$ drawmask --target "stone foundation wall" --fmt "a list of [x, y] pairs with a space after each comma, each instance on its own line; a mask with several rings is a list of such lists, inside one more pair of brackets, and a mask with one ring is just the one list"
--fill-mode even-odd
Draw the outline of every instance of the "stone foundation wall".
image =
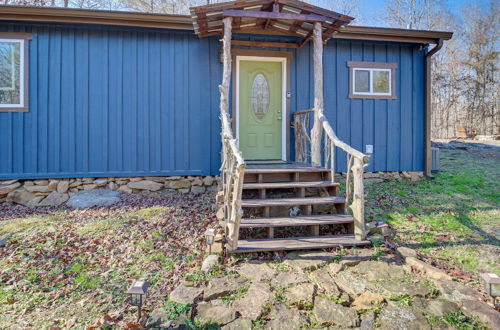
[[64, 179], [15, 180], [0, 181], [0, 203], [4, 202], [20, 204], [31, 207], [42, 206], [56, 206], [60, 205], [66, 201], [74, 194], [81, 190], [102, 189], [114, 190], [129, 193], [134, 193], [146, 191], [153, 192], [162, 191], [176, 191], [180, 193], [192, 193], [199, 194], [208, 191], [217, 191], [218, 177], [210, 176], [201, 177], [199, 176], [189, 176], [187, 177], [175, 176], [169, 177], [131, 177], [109, 178], [88, 178]]

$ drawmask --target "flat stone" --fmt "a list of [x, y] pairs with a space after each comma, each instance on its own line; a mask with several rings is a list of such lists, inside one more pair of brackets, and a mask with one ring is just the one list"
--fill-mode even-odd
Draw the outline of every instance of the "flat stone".
[[312, 305], [314, 296], [315, 288], [314, 284], [308, 283], [303, 283], [285, 290], [284, 295], [290, 305], [301, 306]]
[[35, 180], [32, 182], [36, 185], [38, 185], [45, 186], [49, 184], [49, 181], [44, 179], [39, 179], [41, 180]]
[[385, 238], [381, 234], [375, 233], [376, 234], [371, 234], [371, 235], [367, 237], [367, 241], [368, 240], [374, 244], [383, 244], [385, 242]]
[[429, 294], [429, 287], [424, 285], [420, 279], [415, 277], [410, 279], [395, 279], [381, 280], [371, 284], [370, 287], [374, 288], [377, 292], [383, 295], [388, 297], [396, 295], [406, 295], [424, 297]]
[[179, 179], [181, 180], [173, 181], [169, 182], [168, 186], [172, 189], [178, 189], [189, 188], [191, 187], [191, 183], [190, 180], [186, 179]]
[[219, 325], [225, 325], [235, 320], [236, 319], [236, 315], [235, 311], [231, 308], [223, 306], [218, 305], [214, 305], [210, 303], [205, 303], [197, 305], [197, 317], [201, 318], [202, 320], [207, 321], [211, 323], [215, 323]]
[[366, 291], [359, 296], [355, 298], [354, 302], [353, 302], [351, 307], [355, 309], [356, 310], [368, 310], [376, 308], [380, 306], [384, 301], [384, 297], [370, 291]]
[[93, 184], [84, 184], [83, 187], [84, 190], [93, 190], [97, 188], [97, 185], [96, 185], [92, 183]]
[[69, 195], [65, 193], [60, 193], [56, 191], [53, 191], [44, 199], [40, 202], [39, 201], [38, 206], [59, 206], [61, 205], [69, 199]]
[[424, 307], [426, 311], [430, 313], [439, 317], [441, 317], [448, 313], [457, 312], [459, 309], [458, 305], [455, 303], [445, 299], [433, 299], [435, 300], [430, 300], [425, 303]]
[[303, 274], [299, 273], [291, 272], [282, 272], [284, 273], [280, 273], [272, 280], [273, 284], [275, 284], [283, 287], [287, 287], [293, 285], [307, 282], [306, 278]]
[[241, 264], [236, 268], [236, 272], [241, 275], [254, 281], [270, 280], [274, 278], [276, 274], [275, 270], [270, 267], [266, 264], [255, 260], [250, 260], [252, 261], [245, 262]]
[[199, 186], [203, 185], [203, 181], [202, 178], [198, 177], [195, 177], [191, 182], [192, 186]]
[[205, 272], [203, 273], [208, 273], [217, 265], [219, 258], [219, 256], [214, 254], [211, 254], [205, 258], [202, 264], [201, 271]]
[[46, 197], [44, 196], [35, 196], [35, 197], [27, 202], [25, 206], [30, 207], [35, 207], [39, 206], [39, 203]]
[[148, 315], [148, 317], [146, 323], [146, 328], [149, 328], [158, 327], [163, 324], [167, 323], [169, 320], [169, 316], [167, 312], [162, 308], [158, 308], [154, 310]]
[[141, 180], [143, 181], [130, 182], [126, 185], [130, 188], [133, 189], [143, 190], [156, 191], [163, 189], [163, 184], [156, 182], [148, 180]]
[[481, 300], [482, 298], [479, 292], [473, 289], [453, 281], [447, 280], [435, 280], [434, 282], [437, 288], [442, 294], [443, 298], [450, 300], [459, 304], [464, 300]]
[[342, 327], [357, 327], [359, 324], [359, 317], [356, 311], [335, 303], [327, 299], [321, 297], [317, 297], [314, 306], [313, 311], [318, 321], [323, 324], [325, 323]]
[[6, 184], [1, 184], [0, 187], [0, 196], [2, 195], [6, 195], [12, 191], [13, 191], [21, 186], [21, 183], [17, 182], [12, 182], [14, 183]]
[[404, 277], [406, 274], [403, 267], [398, 265], [393, 264], [382, 261], [364, 261], [355, 266], [351, 268], [351, 271], [358, 274], [363, 275], [363, 277], [370, 281], [379, 280], [385, 280]]
[[304, 324], [308, 323], [308, 318], [301, 312], [295, 309], [290, 308], [280, 303], [276, 303], [273, 307], [271, 311], [268, 316], [269, 322], [267, 322], [265, 327], [266, 329], [281, 330], [297, 329], [301, 329]]
[[69, 181], [59, 181], [57, 185], [57, 192], [62, 193], [66, 193], [68, 191], [69, 187]]
[[48, 186], [47, 186], [49, 191], [51, 192], [56, 191], [58, 185], [58, 181], [56, 180], [50, 180]]
[[191, 191], [191, 193], [196, 194], [201, 194], [205, 192], [206, 190], [207, 189], [203, 186], [192, 186]]
[[13, 180], [0, 180], [0, 185], [10, 185], [15, 183], [19, 181], [15, 179]]
[[374, 329], [375, 327], [375, 313], [373, 312], [366, 312], [361, 315], [361, 319], [360, 328], [362, 330]]
[[252, 328], [252, 321], [248, 319], [243, 319], [239, 318], [241, 319], [236, 319], [236, 320], [232, 322], [227, 324], [220, 329], [222, 330], [251, 330]]
[[335, 282], [340, 289], [348, 293], [349, 295], [356, 296], [363, 293], [367, 288], [370, 284], [365, 278], [357, 276], [350, 271], [343, 271], [339, 273], [334, 277]]
[[465, 314], [470, 316], [474, 316], [478, 317], [480, 321], [489, 325], [493, 329], [500, 329], [500, 312], [497, 311], [484, 302], [475, 300], [462, 300], [462, 309]]
[[401, 330], [410, 330], [431, 329], [431, 327], [422, 313], [418, 311], [414, 308], [403, 306], [398, 306], [393, 302], [389, 302], [387, 307], [383, 308], [379, 316], [380, 329], [392, 330], [396, 329]]
[[145, 177], [145, 180], [153, 181], [159, 183], [164, 183], [165, 181], [165, 177]]
[[192, 305], [200, 296], [203, 292], [203, 288], [191, 286], [186, 286], [186, 283], [181, 283], [169, 294], [169, 299], [174, 302], [188, 304]]
[[8, 202], [12, 202], [18, 204], [30, 207], [30, 201], [34, 199], [36, 196], [32, 193], [23, 189], [19, 189], [13, 191], [8, 194], [7, 199]]
[[328, 270], [331, 276], [334, 276], [343, 270], [343, 265], [339, 263], [332, 263], [328, 265]]
[[330, 274], [327, 268], [322, 268], [311, 272], [310, 276], [313, 281], [318, 287], [324, 291], [334, 295], [337, 297], [340, 296], [341, 293], [339, 289], [334, 280]]
[[212, 186], [215, 180], [214, 179], [212, 176], [208, 176], [203, 179], [203, 185], [208, 186]]
[[433, 266], [415, 258], [416, 257], [406, 257], [405, 262], [410, 266], [418, 270], [423, 273], [428, 277], [433, 279], [448, 280], [452, 280], [452, 278], [443, 271]]
[[26, 190], [32, 193], [40, 192], [45, 193], [45, 192], [49, 192], [49, 188], [48, 185], [40, 186], [42, 185], [35, 185], [33, 186], [29, 186], [25, 187]]
[[413, 249], [405, 247], [398, 247], [397, 250], [398, 253], [405, 258], [410, 257], [417, 258], [417, 252]]
[[262, 314], [262, 308], [273, 299], [273, 294], [272, 294], [268, 285], [260, 282], [256, 282], [251, 285], [248, 290], [244, 297], [238, 300], [233, 304], [233, 308], [244, 318], [252, 320], [257, 320]]
[[337, 256], [332, 253], [325, 252], [319, 251], [299, 251], [297, 252], [292, 252], [287, 255], [284, 262], [293, 269], [299, 271], [314, 270], [332, 260]]
[[102, 189], [95, 189], [89, 190], [79, 191], [68, 200], [67, 205], [71, 207], [78, 208], [88, 208], [96, 206], [109, 206], [116, 203], [120, 201], [119, 192]]
[[129, 194], [133, 193], [133, 190], [126, 185], [123, 185], [118, 188], [118, 191], [124, 192]]
[[229, 294], [238, 290], [247, 280], [240, 276], [236, 278], [232, 276], [228, 275], [226, 276], [222, 276], [216, 277], [210, 280], [204, 292], [204, 300], [206, 301], [215, 299]]
[[102, 187], [106, 185], [108, 182], [108, 180], [106, 179], [95, 179], [93, 183], [98, 187]]

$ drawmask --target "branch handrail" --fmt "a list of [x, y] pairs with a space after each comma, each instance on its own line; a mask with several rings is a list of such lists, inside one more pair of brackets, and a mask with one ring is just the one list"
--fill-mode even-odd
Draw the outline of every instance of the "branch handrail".
[[346, 190], [345, 195], [346, 203], [352, 211], [354, 222], [354, 231], [356, 239], [361, 240], [365, 238], [364, 203], [364, 194], [363, 173], [369, 159], [368, 156], [357, 150], [338, 138], [329, 122], [322, 112], [318, 113], [313, 109], [309, 110], [303, 110], [295, 112], [294, 117], [295, 142], [296, 160], [300, 162], [311, 163], [312, 159], [311, 152], [313, 149], [312, 143], [314, 143], [309, 134], [312, 130], [311, 124], [313, 121], [312, 117], [315, 115], [321, 124], [321, 130], [325, 132], [323, 146], [315, 146], [321, 151], [323, 161], [321, 165], [331, 171], [331, 182], [335, 182], [335, 148], [337, 147], [347, 153]]

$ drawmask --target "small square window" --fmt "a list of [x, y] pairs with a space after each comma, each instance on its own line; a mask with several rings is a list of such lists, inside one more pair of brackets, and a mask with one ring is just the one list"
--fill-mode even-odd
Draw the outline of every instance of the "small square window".
[[28, 44], [26, 34], [22, 33], [12, 33], [4, 34], [0, 33], [0, 112], [18, 112], [27, 111], [28, 105], [27, 73], [28, 68], [27, 55]]
[[363, 62], [348, 62], [348, 66], [350, 69], [350, 91], [349, 96], [350, 98], [381, 99], [396, 99], [395, 84], [395, 71], [397, 67], [396, 63]]

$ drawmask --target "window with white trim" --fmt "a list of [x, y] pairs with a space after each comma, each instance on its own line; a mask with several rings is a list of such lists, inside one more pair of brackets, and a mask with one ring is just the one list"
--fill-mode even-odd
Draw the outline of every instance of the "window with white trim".
[[348, 62], [348, 66], [350, 70], [350, 80], [349, 97], [354, 98], [392, 99], [396, 99], [395, 84], [395, 71], [397, 67], [397, 63], [367, 62]]
[[8, 33], [4, 34], [0, 33], [0, 112], [22, 112], [28, 110], [28, 59], [28, 43], [29, 39], [25, 33]]

